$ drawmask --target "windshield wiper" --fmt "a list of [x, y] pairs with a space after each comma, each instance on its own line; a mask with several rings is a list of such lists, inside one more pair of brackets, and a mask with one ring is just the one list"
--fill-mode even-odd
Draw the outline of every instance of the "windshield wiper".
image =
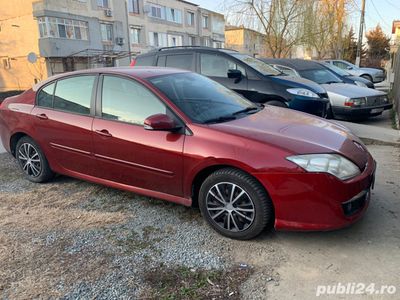
[[243, 113], [250, 112], [256, 110], [258, 111], [259, 109], [259, 107], [255, 107], [249, 106], [251, 107], [248, 107], [244, 109], [234, 112], [232, 115], [237, 115]]
[[329, 82], [325, 82], [325, 84], [330, 84], [337, 83], [341, 83], [343, 82], [335, 81], [327, 81]]
[[210, 119], [203, 121], [204, 124], [217, 123], [233, 120], [237, 119], [236, 118], [236, 117], [232, 115], [227, 115], [229, 116], [222, 116], [215, 118]]

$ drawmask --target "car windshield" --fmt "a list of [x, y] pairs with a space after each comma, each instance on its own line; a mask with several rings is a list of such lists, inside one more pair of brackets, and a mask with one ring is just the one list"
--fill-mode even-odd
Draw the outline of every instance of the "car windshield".
[[162, 92], [182, 111], [194, 122], [203, 124], [223, 122], [238, 118], [239, 116], [259, 111], [260, 107], [249, 101], [233, 91], [210, 79], [201, 75], [194, 73], [176, 73], [174, 74], [164, 75], [151, 78], [149, 80], [152, 84]]
[[324, 66], [336, 73], [340, 75], [341, 76], [350, 76], [351, 74], [343, 69], [340, 68], [334, 65], [333, 65], [326, 63], [322, 63]]
[[273, 76], [280, 75], [283, 73], [278, 70], [270, 65], [260, 60], [255, 58], [248, 55], [237, 53], [235, 53], [231, 55], [240, 60], [253, 68], [264, 75], [269, 76]]
[[320, 84], [341, 83], [342, 82], [338, 77], [328, 70], [326, 69], [306, 69], [308, 70], [303, 70], [299, 71], [300, 75], [305, 78]]

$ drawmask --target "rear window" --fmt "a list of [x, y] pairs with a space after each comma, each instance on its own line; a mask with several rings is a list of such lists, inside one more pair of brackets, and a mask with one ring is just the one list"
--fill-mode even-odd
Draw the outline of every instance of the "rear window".
[[135, 66], [153, 66], [154, 59], [154, 55], [149, 55], [145, 56], [140, 56], [136, 58], [136, 61]]

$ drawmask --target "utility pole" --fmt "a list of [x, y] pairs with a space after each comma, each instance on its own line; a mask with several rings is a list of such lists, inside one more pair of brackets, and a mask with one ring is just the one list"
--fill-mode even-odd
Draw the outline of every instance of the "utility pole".
[[365, 23], [364, 16], [365, 18], [365, 1], [367, 0], [362, 0], [362, 6], [360, 22], [359, 30], [359, 34], [357, 48], [356, 60], [355, 64], [359, 67], [360, 66], [361, 54], [362, 44], [363, 34], [363, 30]]

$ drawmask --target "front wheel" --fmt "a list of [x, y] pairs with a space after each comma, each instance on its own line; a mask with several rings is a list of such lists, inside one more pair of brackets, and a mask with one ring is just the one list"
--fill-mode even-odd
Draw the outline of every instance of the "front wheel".
[[27, 136], [23, 136], [18, 142], [16, 146], [16, 158], [21, 169], [24, 173], [27, 179], [33, 182], [39, 183], [48, 181], [54, 177], [54, 174], [50, 168], [47, 160], [43, 152], [33, 139]]
[[253, 238], [261, 233], [268, 225], [272, 225], [274, 218], [272, 202], [261, 184], [256, 180], [245, 172], [231, 168], [224, 168], [213, 173], [205, 180], [200, 189], [199, 198], [199, 206], [203, 216], [212, 228], [221, 234], [230, 238], [243, 240]]

